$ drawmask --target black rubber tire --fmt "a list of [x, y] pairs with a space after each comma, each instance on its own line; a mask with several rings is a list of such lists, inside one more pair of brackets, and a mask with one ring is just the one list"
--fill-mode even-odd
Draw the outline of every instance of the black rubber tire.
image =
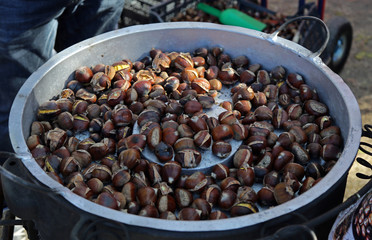
[[353, 31], [351, 23], [347, 19], [343, 17], [335, 17], [326, 22], [330, 32], [330, 38], [325, 51], [325, 55], [327, 56], [326, 63], [334, 72], [339, 73], [343, 68], [349, 55], [352, 44], [353, 35]]

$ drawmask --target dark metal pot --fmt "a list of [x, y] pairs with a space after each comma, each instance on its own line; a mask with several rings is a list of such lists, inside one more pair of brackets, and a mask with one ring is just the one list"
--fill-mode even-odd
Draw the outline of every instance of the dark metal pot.
[[[6, 167], [12, 171], [36, 183], [41, 189], [29, 188], [14, 179], [3, 178], [5, 196], [10, 209], [22, 218], [34, 220], [41, 236], [47, 239], [59, 239], [86, 238], [83, 231], [88, 230], [102, 230], [113, 235], [117, 234], [128, 239], [224, 239], [238, 236], [242, 237], [257, 238], [268, 234], [281, 226], [310, 219], [328, 210], [341, 202], [347, 174], [357, 152], [361, 135], [361, 116], [357, 101], [348, 87], [340, 77], [329, 69], [317, 55], [292, 42], [263, 33], [243, 28], [204, 23], [186, 23], [165, 23], [135, 26], [115, 31], [92, 38], [75, 45], [58, 54], [37, 70], [26, 82], [19, 92], [13, 104], [9, 121], [12, 145], [20, 161], [12, 160]], [[77, 66], [104, 63], [110, 64], [120, 59], [128, 58], [134, 60], [142, 58], [151, 48], [158, 48], [167, 51], [192, 51], [198, 47], [222, 46], [231, 56], [246, 55], [254, 63], [261, 63], [267, 70], [279, 65], [285, 66], [291, 72], [297, 72], [303, 75], [310, 86], [316, 88], [321, 100], [327, 104], [336, 123], [341, 129], [345, 147], [337, 163], [329, 174], [310, 190], [288, 202], [255, 214], [215, 221], [172, 221], [142, 217], [123, 213], [103, 207], [76, 195], [66, 188], [53, 180], [39, 167], [27, 149], [25, 140], [29, 135], [31, 123], [35, 118], [38, 105], [59, 93], [64, 86], [66, 80], [72, 78], [72, 74]], [[104, 239], [119, 239], [114, 237], [108, 237]]]

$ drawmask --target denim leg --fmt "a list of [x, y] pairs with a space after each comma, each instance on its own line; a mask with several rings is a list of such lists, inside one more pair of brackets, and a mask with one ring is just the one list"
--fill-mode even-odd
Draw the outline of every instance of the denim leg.
[[86, 39], [115, 29], [118, 23], [124, 4], [124, 0], [86, 0], [81, 2], [78, 6], [72, 6], [66, 9], [65, 13], [58, 19], [59, 23], [55, 50], [60, 51], [74, 44]]
[[28, 77], [39, 67], [52, 56], [58, 24], [55, 18], [62, 14], [64, 9], [63, 6], [69, 1], [63, 0], [54, 1], [44, 0], [16, 0], [12, 1], [0, 1], [0, 84], [0, 151], [12, 151], [8, 131], [8, 122], [9, 112], [14, 98], [20, 88]]
[[[0, 1], [0, 87], [0, 130], [0, 151], [12, 151], [8, 133], [8, 120], [10, 108], [14, 98], [20, 88], [24, 82], [33, 72], [50, 58], [53, 53], [53, 49], [62, 50], [67, 47], [81, 41], [101, 33], [115, 29], [124, 5], [124, 0], [14, 0], [12, 1]], [[60, 41], [56, 41], [56, 34]], [[57, 35], [57, 26], [60, 28]]]
[[4, 76], [0, 80], [2, 86], [7, 86], [0, 88], [0, 151], [11, 151], [10, 142], [8, 135], [8, 119], [11, 106], [14, 98], [26, 79], [40, 66], [52, 56], [52, 52], [56, 35], [57, 23], [56, 19], [49, 22], [49, 23], [25, 32], [9, 43], [9, 46], [0, 46], [0, 76]]

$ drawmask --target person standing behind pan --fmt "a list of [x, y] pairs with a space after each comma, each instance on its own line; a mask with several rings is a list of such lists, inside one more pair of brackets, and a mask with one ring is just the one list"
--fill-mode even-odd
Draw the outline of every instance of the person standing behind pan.
[[8, 124], [8, 119], [11, 106], [14, 99], [18, 91], [28, 77], [44, 63], [54, 55], [56, 50], [58, 52], [74, 44], [86, 39], [115, 29], [119, 20], [124, 4], [124, 0], [13, 0], [11, 1], [0, 1], [0, 151], [12, 151], [9, 137]]

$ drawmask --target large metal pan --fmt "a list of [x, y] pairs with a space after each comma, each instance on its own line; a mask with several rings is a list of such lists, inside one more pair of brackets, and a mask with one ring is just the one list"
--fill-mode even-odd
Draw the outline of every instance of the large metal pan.
[[[343, 192], [347, 174], [357, 152], [361, 135], [361, 116], [357, 101], [348, 87], [340, 77], [329, 69], [317, 55], [292, 42], [263, 33], [243, 28], [204, 23], [185, 23], [164, 23], [136, 26], [118, 30], [89, 39], [73, 46], [56, 55], [34, 73], [26, 82], [19, 92], [13, 104], [9, 120], [11, 141], [15, 151], [21, 159], [21, 163], [30, 173], [31, 179], [38, 180], [40, 185], [44, 185], [54, 192], [53, 196], [36, 191], [23, 189], [13, 181], [3, 180], [4, 190], [9, 206], [20, 217], [33, 218], [42, 236], [48, 239], [68, 239], [72, 230], [77, 226], [84, 227], [84, 220], [104, 220], [99, 223], [114, 221], [120, 224], [125, 235], [133, 239], [151, 238], [162, 239], [225, 239], [229, 237], [244, 236], [250, 238], [255, 238], [266, 234], [263, 229], [269, 229], [288, 224], [293, 220], [299, 221], [295, 216], [303, 216], [310, 219], [328, 210], [339, 203]], [[128, 58], [134, 60], [142, 58], [152, 48], [158, 48], [167, 51], [190, 51], [201, 47], [222, 46], [231, 56], [245, 55], [254, 63], [261, 63], [266, 69], [271, 69], [278, 65], [283, 65], [291, 72], [297, 72], [303, 75], [310, 86], [316, 88], [322, 101], [328, 105], [336, 123], [341, 129], [345, 147], [341, 156], [331, 172], [320, 182], [307, 192], [288, 202], [270, 209], [251, 215], [214, 221], [173, 221], [148, 218], [127, 214], [100, 206], [76, 195], [50, 178], [37, 164], [27, 149], [25, 140], [29, 135], [31, 123], [35, 118], [38, 105], [56, 95], [61, 91], [67, 79], [71, 79], [73, 71], [80, 65], [93, 65], [99, 63], [111, 64], [120, 59]], [[33, 204], [28, 204], [27, 208], [22, 205], [24, 198], [36, 199]], [[117, 228], [113, 228], [109, 231], [115, 232]], [[55, 201], [56, 196], [59, 200]]]

